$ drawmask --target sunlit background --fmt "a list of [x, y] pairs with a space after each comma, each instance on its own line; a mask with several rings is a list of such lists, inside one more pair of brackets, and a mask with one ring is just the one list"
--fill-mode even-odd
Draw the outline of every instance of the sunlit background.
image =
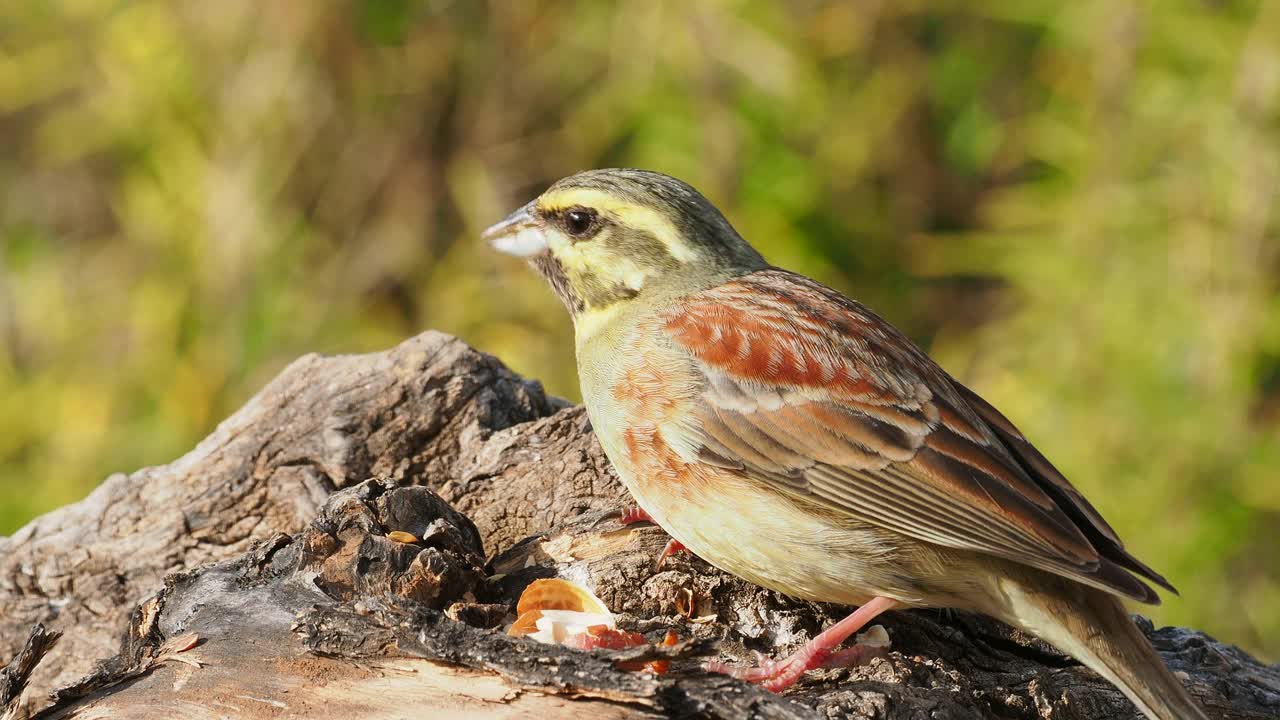
[[86, 493], [108, 473], [168, 462], [186, 451], [298, 354], [378, 351], [428, 327], [455, 333], [568, 398], [578, 398], [568, 317], [530, 271], [481, 247], [478, 232], [558, 177], [588, 167], [627, 165], [666, 171], [698, 185], [773, 262], [817, 277], [863, 300], [908, 331], [950, 371], [997, 404], [1090, 496], [1137, 553], [1183, 589], [1153, 613], [1160, 622], [1197, 625], [1274, 660], [1280, 653], [1280, 2], [731, 2], [589, 2], [24, 0], [0, 3], [0, 534]]

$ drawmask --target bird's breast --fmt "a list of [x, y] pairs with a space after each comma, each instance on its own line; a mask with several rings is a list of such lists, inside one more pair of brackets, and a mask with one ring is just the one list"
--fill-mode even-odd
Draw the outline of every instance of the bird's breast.
[[585, 401], [596, 434], [619, 475], [640, 506], [668, 533], [710, 564], [762, 586], [807, 599], [858, 604], [892, 588], [896, 547], [892, 537], [877, 528], [848, 522], [789, 500], [759, 481], [737, 471], [699, 461], [701, 437], [693, 408], [701, 401], [702, 382], [689, 360], [657, 342], [638, 343], [633, 340], [615, 346], [608, 362], [594, 363], [580, 354], [580, 373]]
[[702, 382], [686, 355], [642, 329], [624, 336], [611, 338], [607, 346], [579, 348], [579, 371], [584, 399], [595, 431], [608, 456], [629, 485], [638, 478], [657, 491], [679, 494], [709, 480], [699, 470], [696, 460], [701, 439], [694, 409], [701, 400]]

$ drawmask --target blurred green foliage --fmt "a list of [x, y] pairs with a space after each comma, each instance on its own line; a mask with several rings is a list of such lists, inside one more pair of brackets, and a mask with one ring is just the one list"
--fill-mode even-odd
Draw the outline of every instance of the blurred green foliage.
[[696, 184], [776, 263], [813, 275], [869, 303], [920, 340], [948, 369], [1000, 406], [1089, 495], [1138, 553], [1184, 590], [1155, 613], [1159, 621], [1195, 624], [1272, 658], [1280, 656], [1280, 58], [1280, 4], [1257, 2], [765, 2], [486, 2], [403, 0], [265, 3], [248, 0], [32, 0], [0, 3], [0, 533], [86, 493], [108, 473], [166, 462], [183, 453], [299, 353], [376, 351], [429, 326], [458, 334], [565, 396], [577, 397], [569, 320], [533, 274], [479, 246], [477, 232], [560, 176], [592, 166], [631, 165], [666, 171]]

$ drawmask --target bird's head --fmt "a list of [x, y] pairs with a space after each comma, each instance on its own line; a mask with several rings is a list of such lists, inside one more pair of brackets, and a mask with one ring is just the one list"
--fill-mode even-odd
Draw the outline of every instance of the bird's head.
[[560, 180], [539, 196], [484, 233], [484, 237], [498, 250], [528, 259], [535, 269], [548, 280], [576, 321], [613, 310], [634, 299], [697, 289], [767, 266], [761, 256], [741, 238], [719, 211], [692, 186], [660, 173], [630, 169], [603, 169], [583, 172]]

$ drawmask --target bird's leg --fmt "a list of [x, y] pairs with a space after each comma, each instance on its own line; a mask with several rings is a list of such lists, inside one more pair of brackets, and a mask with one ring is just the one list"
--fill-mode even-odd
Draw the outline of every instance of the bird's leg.
[[[620, 517], [620, 521], [624, 526], [640, 522], [648, 522], [658, 525], [647, 512], [637, 505], [624, 509]], [[679, 541], [672, 537], [666, 545], [657, 559], [656, 568], [661, 569], [668, 557], [676, 553], [688, 549]]]
[[874, 644], [860, 644], [834, 651], [821, 663], [820, 667], [825, 669], [847, 667], [856, 667], [867, 663], [873, 658], [887, 655], [887, 647]]
[[624, 525], [629, 525], [640, 522], [648, 522], [657, 524], [649, 513], [637, 505], [624, 508], [620, 516], [620, 522]]
[[852, 652], [858, 648], [851, 648], [847, 651], [836, 652], [836, 648], [845, 640], [860, 630], [881, 613], [899, 606], [898, 601], [884, 597], [877, 597], [860, 607], [853, 613], [824, 631], [795, 653], [781, 660], [762, 658], [758, 666], [753, 668], [739, 668], [718, 662], [705, 663], [703, 668], [709, 671], [727, 674], [737, 678], [760, 684], [770, 691], [779, 692], [794, 684], [806, 671], [821, 667], [834, 658], [846, 662], [855, 657]]
[[687, 548], [677, 539], [671, 538], [660, 553], [656, 563], [656, 569], [661, 570], [667, 558], [678, 552], [687, 551]]

